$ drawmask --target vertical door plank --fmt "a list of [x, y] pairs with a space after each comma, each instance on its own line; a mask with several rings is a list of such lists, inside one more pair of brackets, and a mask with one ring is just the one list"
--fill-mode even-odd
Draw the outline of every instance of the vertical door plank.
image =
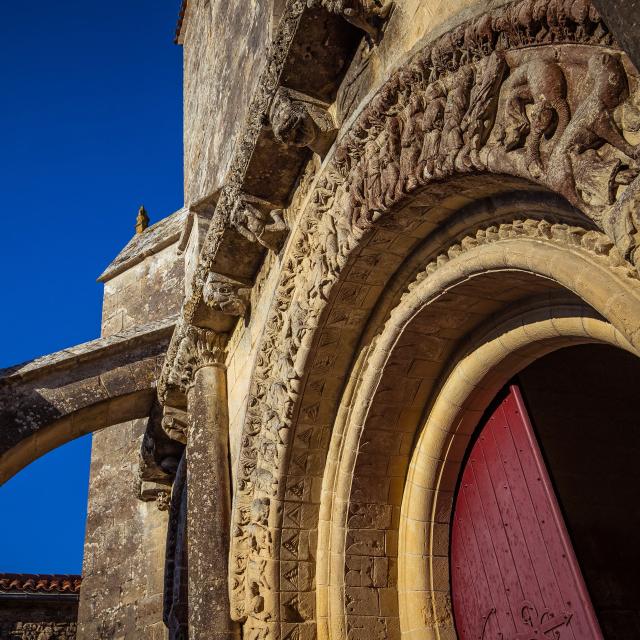
[[454, 617], [460, 640], [525, 640], [549, 637], [555, 640], [602, 640], [602, 636], [538, 445], [518, 389], [512, 386], [507, 396], [484, 424], [464, 466], [454, 508], [451, 537], [451, 576]]

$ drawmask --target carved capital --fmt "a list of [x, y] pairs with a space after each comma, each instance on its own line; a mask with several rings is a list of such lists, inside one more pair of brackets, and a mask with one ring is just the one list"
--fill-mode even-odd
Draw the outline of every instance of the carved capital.
[[269, 117], [274, 136], [279, 141], [287, 145], [299, 147], [307, 147], [320, 155], [325, 155], [335, 138], [337, 131], [333, 118], [327, 109], [327, 105], [301, 93], [280, 86], [276, 93], [271, 106]]
[[230, 222], [238, 232], [251, 242], [257, 242], [277, 254], [289, 232], [289, 228], [285, 220], [281, 209], [275, 209], [265, 213], [241, 195], [236, 201], [231, 211]]
[[[194, 375], [198, 369], [207, 366], [225, 366], [226, 348], [228, 336], [211, 330], [203, 329], [189, 325], [178, 329], [179, 333], [173, 351], [168, 354], [158, 386], [158, 395], [161, 401], [165, 406], [170, 405], [166, 410], [162, 420], [162, 429], [175, 440], [181, 442], [180, 432], [184, 433], [185, 412], [172, 406], [186, 406], [186, 395], [194, 380]], [[176, 400], [182, 397], [182, 402]]]
[[202, 297], [205, 304], [211, 309], [222, 313], [226, 315], [237, 316], [245, 316], [249, 306], [249, 297], [250, 289], [243, 283], [222, 275], [214, 273], [209, 273], [202, 289]]

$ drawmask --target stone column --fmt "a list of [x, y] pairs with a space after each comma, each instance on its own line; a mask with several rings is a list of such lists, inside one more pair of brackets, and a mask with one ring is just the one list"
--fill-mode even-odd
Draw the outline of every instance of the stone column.
[[188, 587], [189, 634], [190, 640], [226, 640], [239, 638], [239, 626], [231, 620], [228, 587], [228, 565], [231, 499], [228, 445], [228, 417], [225, 360], [226, 336], [210, 331], [191, 328], [189, 342], [191, 373], [187, 394], [188, 414], [188, 427], [186, 453], [188, 498], [187, 534], [188, 542]]

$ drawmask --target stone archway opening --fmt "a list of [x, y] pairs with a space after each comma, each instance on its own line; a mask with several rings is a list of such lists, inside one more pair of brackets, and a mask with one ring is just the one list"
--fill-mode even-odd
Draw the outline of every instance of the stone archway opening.
[[[625, 325], [625, 304], [635, 305], [635, 294], [624, 296], [625, 303], [608, 305], [627, 284], [598, 282], [604, 271], [584, 253], [586, 232], [559, 223], [540, 234], [543, 220], [504, 223], [490, 231], [470, 234], [474, 241], [460, 241], [416, 275], [389, 313], [385, 323], [355, 367], [336, 422], [324, 479], [320, 516], [317, 569], [318, 581], [318, 623], [321, 637], [342, 637], [357, 628], [389, 638], [435, 637], [448, 639], [455, 633], [451, 609], [448, 546], [453, 496], [469, 439], [490, 402], [506, 381], [533, 361], [550, 352], [572, 344], [605, 343], [635, 352], [630, 340], [634, 324]], [[557, 245], [552, 238], [556, 232], [563, 238]]]
[[605, 638], [635, 637], [640, 633], [640, 594], [635, 570], [640, 564], [637, 540], [640, 530], [640, 516], [635, 506], [640, 478], [637, 461], [640, 450], [640, 431], [637, 427], [636, 381], [640, 374], [640, 360], [628, 352], [605, 345], [590, 344], [562, 349], [541, 358], [519, 373], [516, 379], [523, 393], [532, 422], [594, 610]]
[[638, 484], [637, 455], [640, 445], [635, 408], [635, 381], [640, 370], [640, 359], [625, 350], [605, 344], [586, 344], [556, 349], [525, 367], [498, 393], [485, 412], [469, 443], [455, 492], [449, 552], [453, 614], [458, 638], [518, 637], [546, 630], [572, 639], [634, 637], [638, 632], [638, 594], [634, 568], [638, 565], [637, 537], [640, 521], [632, 507]]

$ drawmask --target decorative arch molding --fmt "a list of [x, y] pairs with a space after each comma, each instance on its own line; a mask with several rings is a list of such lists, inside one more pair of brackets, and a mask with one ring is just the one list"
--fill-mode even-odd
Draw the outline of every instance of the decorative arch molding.
[[[429, 262], [408, 287], [368, 350], [362, 350], [349, 378], [335, 424], [324, 476], [318, 533], [316, 582], [318, 627], [320, 638], [341, 638], [363, 621], [358, 601], [367, 597], [379, 603], [379, 610], [367, 614], [369, 630], [390, 637], [415, 637], [452, 632], [448, 587], [448, 518], [459, 465], [471, 434], [491, 399], [510, 377], [546, 352], [571, 344], [602, 341], [638, 354], [637, 315], [640, 311], [640, 289], [635, 275], [610, 264], [609, 258], [593, 251], [593, 241], [603, 234], [572, 228], [568, 239], [566, 225], [550, 225], [541, 219], [501, 225], [502, 232], [487, 235], [484, 228], [466, 236]], [[445, 408], [466, 420], [435, 427], [419, 454], [411, 451], [425, 415], [428, 425], [438, 425]], [[494, 306], [477, 309], [478, 296], [497, 295]], [[429, 518], [413, 517], [428, 493]], [[435, 477], [431, 485], [423, 484], [425, 469]], [[500, 297], [500, 289], [516, 293]], [[417, 545], [422, 545], [422, 555], [417, 559]], [[537, 230], [548, 228], [542, 239]], [[433, 341], [441, 330], [444, 339]], [[377, 568], [384, 565], [385, 577]]]
[[[286, 247], [279, 283], [256, 361], [238, 462], [234, 503], [230, 581], [232, 617], [245, 621], [248, 637], [303, 637], [315, 629], [315, 531], [318, 520], [321, 484], [329, 442], [343, 380], [332, 372], [348, 370], [370, 309], [405, 258], [461, 206], [517, 188], [557, 194], [579, 210], [584, 230], [574, 231], [575, 215], [555, 230], [563, 239], [547, 238], [554, 224], [535, 228], [533, 241], [539, 250], [548, 240], [558, 242], [558, 253], [600, 255], [608, 263], [597, 272], [604, 278], [618, 268], [628, 277], [636, 263], [638, 177], [633, 131], [640, 128], [640, 116], [636, 104], [638, 80], [636, 71], [620, 51], [596, 12], [584, 0], [550, 3], [529, 0], [498, 9], [462, 25], [419, 52], [388, 80], [333, 149], [310, 190], [305, 207]], [[485, 227], [483, 238], [468, 238], [470, 247], [489, 238], [530, 231], [524, 219], [513, 227]], [[440, 260], [454, 259], [464, 245], [452, 247]], [[606, 315], [627, 295], [621, 292], [604, 311]], [[574, 246], [575, 233], [585, 245]]]
[[576, 305], [565, 305], [558, 308], [537, 309], [517, 315], [496, 326], [470, 346], [443, 384], [417, 440], [407, 475], [400, 517], [398, 559], [398, 592], [401, 638], [420, 638], [427, 634], [439, 640], [455, 633], [451, 605], [448, 549], [454, 492], [464, 453], [483, 413], [499, 391], [513, 376], [535, 360], [557, 349], [578, 344], [604, 344], [627, 350], [637, 356], [640, 352], [632, 346], [621, 332], [591, 309]]

